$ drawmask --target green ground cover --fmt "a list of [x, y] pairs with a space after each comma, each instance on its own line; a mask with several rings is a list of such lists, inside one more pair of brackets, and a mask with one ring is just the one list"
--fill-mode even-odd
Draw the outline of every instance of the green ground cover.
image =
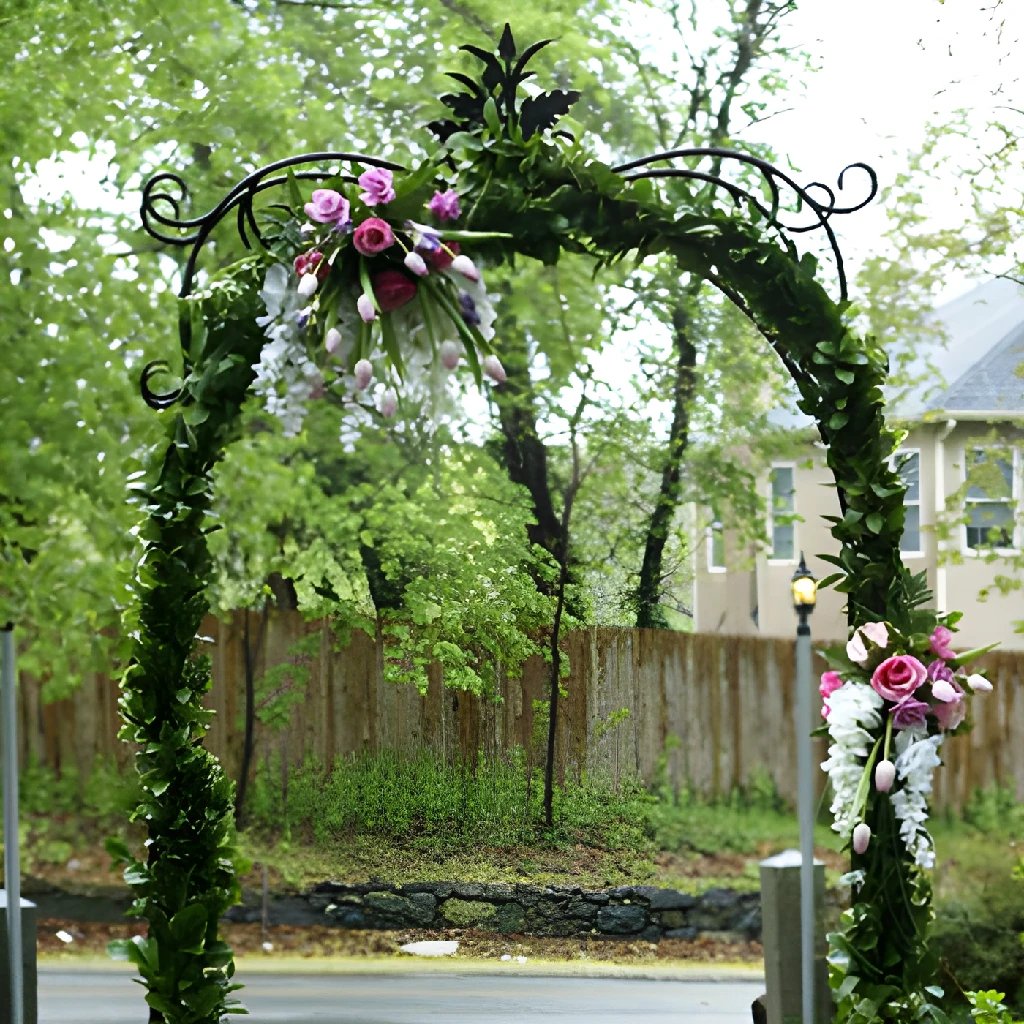
[[[244, 883], [261, 885], [264, 873], [275, 890], [301, 890], [323, 880], [401, 882], [423, 880], [499, 881], [603, 887], [628, 883], [661, 885], [695, 893], [716, 886], [756, 890], [759, 860], [799, 842], [795, 813], [769, 784], [757, 784], [717, 801], [597, 779], [575, 780], [557, 790], [555, 828], [542, 828], [539, 779], [530, 777], [522, 753], [474, 764], [444, 765], [424, 753], [406, 757], [391, 754], [344, 759], [328, 770], [313, 763], [287, 773], [271, 762], [256, 775], [240, 846], [251, 867]], [[937, 943], [954, 976], [946, 979], [946, 988], [998, 988], [1019, 1011], [1024, 1008], [1024, 881], [1020, 875], [1024, 843], [1024, 807], [1006, 790], [994, 790], [976, 795], [962, 816], [942, 815], [932, 822], [938, 853], [936, 872]], [[34, 768], [22, 779], [22, 859], [25, 876], [79, 890], [118, 884], [101, 847], [104, 836], [129, 830], [124, 818], [133, 799], [131, 774], [100, 765], [84, 784], [72, 771], [59, 778]], [[816, 831], [816, 848], [834, 885], [847, 863], [823, 815]]]

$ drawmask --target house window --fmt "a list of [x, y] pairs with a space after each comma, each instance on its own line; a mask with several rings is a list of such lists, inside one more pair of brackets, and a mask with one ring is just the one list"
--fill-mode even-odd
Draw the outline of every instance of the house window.
[[969, 450], [966, 457], [967, 485], [965, 500], [965, 538], [967, 550], [983, 550], [995, 548], [1010, 549], [1014, 547], [1014, 513], [1017, 491], [1013, 457], [983, 448]]
[[778, 561], [794, 561], [796, 548], [795, 535], [795, 498], [794, 481], [795, 469], [793, 465], [773, 465], [771, 469], [769, 503], [769, 515], [770, 559]]
[[905, 518], [903, 531], [900, 542], [900, 549], [902, 553], [918, 554], [922, 552], [921, 539], [920, 451], [916, 449], [901, 449], [895, 453], [893, 460], [893, 469], [906, 488], [904, 499]]
[[707, 527], [706, 544], [707, 571], [714, 573], [726, 571], [725, 554], [725, 537], [722, 523], [717, 518]]

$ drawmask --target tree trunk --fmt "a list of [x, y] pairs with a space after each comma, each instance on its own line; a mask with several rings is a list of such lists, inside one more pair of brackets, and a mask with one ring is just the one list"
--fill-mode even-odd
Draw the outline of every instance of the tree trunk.
[[[673, 339], [676, 358], [673, 392], [673, 414], [657, 499], [648, 526], [641, 569], [636, 594], [636, 625], [640, 628], [665, 628], [667, 624], [660, 603], [665, 546], [679, 500], [682, 461], [689, 442], [689, 406], [694, 394], [696, 381], [696, 349], [691, 336], [691, 320], [685, 302], [677, 305], [673, 312]], [[690, 289], [687, 300], [693, 297], [696, 289]]]

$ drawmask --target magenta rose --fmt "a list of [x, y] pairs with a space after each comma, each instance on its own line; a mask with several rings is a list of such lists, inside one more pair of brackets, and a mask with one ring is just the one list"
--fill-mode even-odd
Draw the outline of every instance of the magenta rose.
[[374, 275], [372, 279], [373, 291], [381, 312], [385, 313], [399, 308], [409, 302], [416, 295], [417, 285], [409, 277], [397, 270], [384, 270]]
[[393, 184], [393, 174], [390, 170], [383, 168], [371, 168], [358, 177], [358, 183], [364, 190], [359, 197], [366, 206], [384, 205], [395, 199], [396, 193]]
[[931, 709], [929, 704], [908, 696], [897, 703], [892, 710], [893, 728], [902, 729], [924, 725], [926, 721], [926, 716]]
[[942, 625], [936, 627], [931, 636], [929, 642], [929, 648], [937, 657], [948, 660], [955, 658], [955, 652], [951, 649], [949, 645], [953, 635], [952, 631]]
[[339, 227], [347, 223], [350, 218], [350, 205], [348, 200], [335, 190], [327, 189], [318, 189], [313, 191], [311, 198], [312, 202], [304, 204], [304, 210], [310, 220], [326, 224], [334, 224]]
[[394, 244], [395, 237], [391, 227], [387, 222], [379, 218], [371, 217], [361, 223], [355, 230], [353, 236], [353, 244], [359, 253], [365, 256], [374, 256], [380, 254]]
[[871, 685], [878, 694], [887, 700], [898, 702], [911, 695], [927, 679], [927, 672], [924, 665], [912, 655], [897, 655], [884, 660], [874, 671], [871, 678]]
[[428, 204], [429, 209], [440, 221], [454, 221], [461, 215], [461, 211], [458, 194], [453, 190], [447, 190], [443, 192], [435, 192]]

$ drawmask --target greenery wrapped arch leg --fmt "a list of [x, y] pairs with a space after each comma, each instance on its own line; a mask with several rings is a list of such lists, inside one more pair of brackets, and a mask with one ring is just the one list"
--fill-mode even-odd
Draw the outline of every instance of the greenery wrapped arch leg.
[[[147, 517], [137, 582], [139, 614], [134, 656], [123, 683], [124, 738], [135, 744], [143, 796], [135, 815], [148, 826], [146, 857], [115, 845], [149, 935], [127, 946], [145, 984], [152, 1019], [173, 1024], [213, 1024], [231, 1009], [233, 957], [218, 937], [218, 917], [238, 896], [232, 861], [231, 785], [202, 743], [209, 719], [201, 701], [210, 684], [207, 662], [194, 649], [212, 565], [206, 543], [214, 466], [237, 433], [245, 397], [253, 388], [275, 399], [361, 393], [377, 372], [399, 386], [413, 350], [451, 368], [463, 360], [477, 379], [505, 377], [491, 342], [493, 314], [477, 267], [458, 244], [494, 265], [522, 256], [554, 264], [563, 252], [590, 254], [599, 264], [665, 252], [684, 274], [706, 279], [742, 310], [765, 337], [799, 388], [801, 409], [817, 422], [841, 505], [832, 532], [841, 545], [833, 583], [846, 593], [851, 627], [869, 627], [872, 638], [863, 660], [841, 662], [847, 696], [870, 688], [855, 666], [876, 666], [898, 641], [917, 650], [935, 633], [936, 616], [919, 611], [926, 592], [899, 560], [904, 491], [889, 461], [897, 440], [882, 416], [887, 359], [875, 342], [857, 337], [846, 320], [845, 274], [829, 218], [865, 205], [839, 206], [834, 190], [819, 183], [805, 188], [760, 159], [719, 149], [676, 150], [610, 168], [555, 125], [577, 96], [559, 91], [520, 97], [527, 62], [546, 42], [519, 53], [507, 26], [494, 55], [468, 46], [484, 67], [479, 79], [454, 75], [465, 91], [441, 98], [454, 117], [430, 125], [438, 143], [431, 158], [408, 172], [389, 161], [347, 153], [314, 153], [281, 161], [248, 176], [204, 217], [183, 218], [184, 184], [176, 175], [158, 175], [144, 190], [143, 220], [150, 233], [166, 243], [191, 247], [181, 283], [183, 382], [172, 394], [156, 394], [150, 386], [161, 365], [150, 365], [142, 377], [145, 400], [170, 414], [167, 449], [149, 479], [136, 485]], [[931, 911], [926, 875], [901, 838], [886, 790], [857, 786], [856, 815], [853, 906], [834, 944], [833, 977], [840, 1022], [910, 1022], [927, 1017], [931, 966], [925, 940]], [[217, 226], [231, 214], [249, 255], [195, 287], [199, 255]], [[790, 235], [807, 230], [821, 231], [836, 262], [840, 298], [834, 302], [819, 281], [816, 260], [798, 254]], [[863, 730], [872, 747], [854, 767], [867, 779], [891, 733], [878, 713]], [[787, 229], [779, 195], [788, 189], [810, 220]], [[391, 387], [379, 399], [383, 416], [398, 399]], [[286, 411], [289, 424], [301, 423], [301, 402]], [[952, 679], [955, 662], [940, 656]]]

